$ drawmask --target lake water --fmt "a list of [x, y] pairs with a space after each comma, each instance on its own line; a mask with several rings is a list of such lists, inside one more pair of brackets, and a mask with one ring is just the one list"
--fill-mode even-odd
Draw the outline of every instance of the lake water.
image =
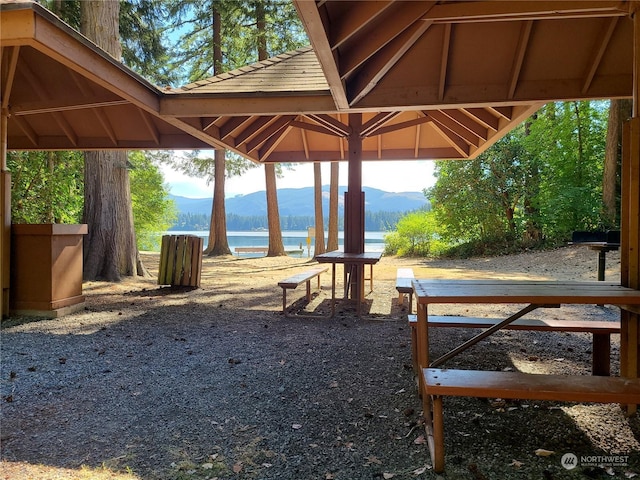
[[[234, 248], [238, 247], [268, 247], [268, 231], [229, 231], [227, 235], [228, 242], [231, 252], [235, 254]], [[309, 250], [307, 247], [307, 231], [282, 231], [283, 243], [286, 251], [291, 252], [290, 255], [304, 257], [313, 256], [315, 239], [311, 237], [311, 244]], [[384, 251], [384, 235], [388, 232], [365, 232], [365, 252], [380, 252]], [[207, 248], [208, 238], [208, 231], [171, 231], [163, 233], [166, 235], [192, 235], [202, 237], [204, 241], [204, 248]], [[344, 232], [339, 232], [338, 238], [339, 250], [342, 250], [344, 245]], [[262, 256], [262, 254], [247, 254], [243, 253], [242, 256]]]

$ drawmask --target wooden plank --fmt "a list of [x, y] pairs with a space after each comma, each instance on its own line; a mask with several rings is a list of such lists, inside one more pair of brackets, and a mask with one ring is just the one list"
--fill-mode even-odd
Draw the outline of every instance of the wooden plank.
[[181, 235], [176, 237], [175, 256], [175, 263], [174, 268], [172, 272], [172, 285], [180, 285], [182, 275], [182, 271], [184, 267], [185, 243], [185, 236]]
[[203, 238], [199, 237], [194, 237], [194, 253], [192, 257], [192, 276], [190, 285], [193, 286], [200, 287], [201, 283], [202, 264], [203, 252]]
[[515, 399], [548, 400], [576, 402], [625, 403], [637, 402], [640, 397], [640, 379], [631, 379], [619, 377], [533, 374], [517, 372], [440, 369], [424, 368], [423, 374], [426, 393], [432, 395], [466, 396], [473, 397]]
[[[520, 318], [504, 327], [504, 329], [539, 331], [559, 331], [593, 333], [604, 333], [615, 334], [620, 333], [621, 327], [620, 322], [598, 321], [587, 320], [583, 321], [578, 320], [530, 319]], [[498, 318], [470, 317], [462, 316], [451, 316], [429, 315], [428, 322], [430, 327], [451, 328], [488, 328], [502, 321], [504, 319]], [[409, 315], [409, 324], [417, 322], [417, 315]]]
[[183, 267], [181, 276], [179, 285], [189, 286], [191, 285], [192, 263], [193, 245], [192, 236], [186, 236], [184, 246], [184, 254]]
[[278, 286], [284, 288], [288, 288], [295, 289], [298, 285], [311, 279], [327, 271], [329, 267], [317, 267], [297, 274], [278, 282]]
[[166, 235], [162, 237], [161, 250], [158, 279], [158, 284], [163, 285], [168, 284], [166, 276], [168, 269], [167, 269], [169, 258], [169, 252], [170, 236]]

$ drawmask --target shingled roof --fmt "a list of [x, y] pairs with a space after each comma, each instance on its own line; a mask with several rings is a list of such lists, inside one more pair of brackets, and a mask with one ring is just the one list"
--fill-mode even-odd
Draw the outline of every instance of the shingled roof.
[[310, 45], [296, 50], [284, 53], [268, 59], [183, 86], [172, 91], [176, 93], [188, 92], [205, 93], [226, 93], [231, 92], [235, 94], [244, 93], [259, 94], [289, 92], [312, 92], [329, 91], [329, 87], [319, 62]]

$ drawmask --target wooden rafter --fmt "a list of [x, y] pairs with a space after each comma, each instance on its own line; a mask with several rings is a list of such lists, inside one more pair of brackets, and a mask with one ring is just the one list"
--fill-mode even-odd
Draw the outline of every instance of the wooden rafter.
[[388, 122], [394, 118], [401, 114], [401, 112], [381, 112], [373, 117], [362, 126], [361, 135], [362, 138], [368, 137], [372, 136], [377, 135], [376, 131], [383, 126]]
[[478, 135], [462, 126], [462, 125], [440, 111], [429, 111], [426, 115], [432, 118], [432, 120], [442, 127], [446, 128], [468, 143], [478, 147], [480, 146], [480, 138]]
[[236, 129], [240, 128], [244, 125], [251, 120], [252, 117], [248, 116], [238, 116], [234, 117], [231, 117], [226, 120], [223, 125], [220, 126], [220, 139], [224, 141], [233, 134]]
[[443, 36], [443, 43], [441, 55], [440, 72], [439, 78], [438, 95], [439, 100], [442, 101], [444, 97], [446, 86], [449, 55], [451, 36], [452, 25], [447, 23], [444, 27]]
[[606, 21], [600, 41], [594, 50], [591, 61], [589, 63], [589, 68], [585, 75], [584, 83], [582, 89], [583, 94], [587, 93], [603, 57], [619, 21], [619, 17], [614, 17]]
[[29, 140], [33, 145], [33, 147], [37, 147], [39, 143], [39, 137], [36, 133], [24, 119], [20, 117], [14, 117], [15, 122], [17, 123], [20, 128], [25, 134]]
[[149, 114], [145, 111], [141, 109], [136, 109], [140, 114], [145, 125], [149, 133], [153, 139], [155, 144], [159, 146], [161, 141], [161, 137], [159, 132], [152, 120]]
[[295, 116], [291, 115], [287, 116], [279, 116], [258, 132], [251, 140], [247, 142], [247, 152], [251, 152], [258, 148], [265, 142], [267, 142], [270, 137], [275, 136], [295, 119]]
[[491, 106], [493, 107], [488, 107], [489, 109], [505, 119], [509, 121], [510, 121], [513, 115], [513, 107], [507, 106]]
[[334, 129], [327, 128], [323, 125], [319, 125], [315, 123], [312, 123], [299, 120], [295, 120], [291, 122], [292, 126], [300, 129], [303, 131], [312, 131], [323, 134], [333, 136], [340, 137], [344, 137], [344, 134], [338, 132]]
[[427, 116], [419, 116], [418, 118], [381, 127], [376, 130], [375, 134], [380, 135], [387, 134], [396, 131], [401, 130], [415, 126], [419, 126], [425, 123], [431, 122], [433, 120]]
[[464, 114], [462, 110], [442, 110], [442, 114], [443, 113], [458, 123], [465, 128], [479, 137], [485, 141], [488, 139], [488, 128], [476, 121], [472, 118]]
[[467, 158], [469, 154], [469, 145], [460, 137], [454, 132], [453, 132], [446, 127], [434, 121], [432, 125], [450, 144], [463, 158]]
[[[2, 62], [8, 57], [7, 66], [2, 63], [2, 101], [0, 107], [4, 110], [8, 108], [10, 97], [18, 61], [20, 48], [18, 45], [14, 47], [2, 47]], [[7, 56], [5, 56], [5, 52], [9, 52]]]
[[509, 84], [509, 88], [507, 96], [510, 100], [514, 97], [515, 91], [517, 86], [528, 45], [533, 25], [533, 20], [526, 20], [521, 27], [518, 43], [516, 50], [513, 64], [511, 70]]
[[56, 100], [40, 101], [21, 104], [12, 105], [12, 114], [24, 116], [42, 114], [46, 114], [54, 112], [72, 111], [104, 108], [116, 106], [129, 105], [130, 102], [123, 100], [103, 100], [95, 99], [90, 102], [74, 102], [71, 104], [62, 104]]
[[340, 75], [343, 80], [348, 79], [354, 72], [358, 68], [362, 65], [386, 45], [403, 32], [407, 25], [411, 25], [420, 19], [436, 2], [409, 2], [402, 4], [401, 7], [385, 15], [383, 20], [384, 24], [375, 26], [381, 27], [376, 29], [375, 34], [367, 36], [367, 41], [353, 42], [346, 48], [341, 51], [340, 62]]
[[310, 1], [308, 2], [299, 2], [295, 4], [296, 8], [301, 19], [307, 29], [312, 45], [321, 64], [335, 103], [338, 110], [343, 110], [349, 107], [345, 86], [340, 77], [338, 63], [329, 43], [327, 39], [322, 20], [315, 2]]
[[536, 20], [551, 18], [581, 18], [615, 16], [624, 16], [628, 14], [624, 6], [624, 2], [611, 0], [584, 2], [578, 2], [570, 0], [539, 0], [535, 1], [518, 1], [474, 2], [466, 1], [442, 3], [431, 9], [429, 13], [424, 16], [424, 20], [431, 20], [437, 23], [454, 23]]
[[117, 136], [106, 114], [103, 110], [99, 109], [93, 109], [93, 112], [98, 120], [98, 121], [106, 133], [115, 148], [118, 144]]
[[487, 110], [483, 108], [467, 108], [463, 110], [475, 118], [486, 126], [494, 131], [498, 131], [499, 127], [499, 119]]
[[350, 127], [339, 120], [329, 115], [325, 114], [309, 114], [304, 116], [315, 122], [335, 132], [340, 136], [347, 137], [351, 134], [351, 127]]
[[367, 62], [353, 79], [353, 92], [349, 92], [351, 97], [350, 105], [355, 105], [369, 93], [415, 43], [431, 25], [431, 22], [425, 21], [417, 21], [390, 42]]
[[336, 19], [332, 24], [332, 29], [329, 33], [330, 41], [332, 49], [336, 49], [355, 35], [369, 23], [378, 18], [386, 12], [388, 8], [392, 6], [394, 2], [389, 0], [384, 1], [362, 1], [354, 3], [348, 15]]
[[251, 138], [255, 135], [271, 121], [272, 117], [266, 116], [261, 116], [259, 117], [254, 117], [255, 119], [251, 124], [246, 127], [236, 135], [235, 140], [235, 144], [239, 146], [247, 142]]
[[[306, 160], [310, 160], [309, 147], [309, 146], [306, 129], [301, 128], [299, 129], [303, 145], [304, 155]], [[299, 122], [302, 123], [304, 122]]]
[[417, 158], [420, 146], [420, 144], [421, 124], [417, 124], [416, 127], [415, 139], [414, 148], [414, 158]]
[[271, 135], [269, 137], [259, 149], [258, 156], [259, 160], [264, 161], [262, 160], [268, 157], [291, 129], [290, 123], [291, 119], [296, 117], [290, 116], [286, 117], [280, 117], [281, 125], [279, 129], [278, 129]]

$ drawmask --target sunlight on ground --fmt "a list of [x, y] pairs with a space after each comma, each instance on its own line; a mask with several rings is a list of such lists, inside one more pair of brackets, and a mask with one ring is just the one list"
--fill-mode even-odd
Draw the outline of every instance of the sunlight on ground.
[[92, 468], [83, 466], [78, 469], [72, 469], [43, 465], [34, 465], [22, 462], [10, 462], [0, 461], [0, 478], [3, 480], [7, 479], [18, 480], [140, 480], [140, 477], [127, 473], [120, 473], [112, 471], [105, 467]]

